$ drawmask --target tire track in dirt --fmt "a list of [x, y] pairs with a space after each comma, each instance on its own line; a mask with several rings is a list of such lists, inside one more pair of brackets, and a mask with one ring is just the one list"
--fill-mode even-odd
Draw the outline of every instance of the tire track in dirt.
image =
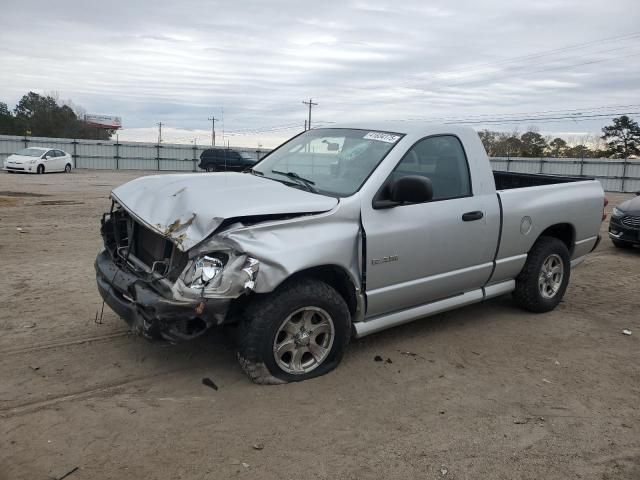
[[97, 342], [109, 340], [116, 338], [124, 337], [130, 335], [130, 331], [122, 331], [114, 333], [89, 337], [85, 337], [64, 341], [49, 342], [12, 349], [8, 349], [0, 351], [0, 355], [14, 355], [36, 351], [44, 350], [93, 342]]
[[193, 367], [183, 367], [162, 372], [158, 372], [109, 382], [89, 388], [81, 389], [71, 393], [65, 393], [46, 399], [42, 399], [25, 402], [18, 406], [14, 406], [0, 407], [0, 418], [8, 418], [16, 416], [35, 412], [58, 404], [63, 402], [89, 398], [97, 396], [106, 396], [100, 394], [115, 394], [124, 387], [130, 384], [188, 370]]

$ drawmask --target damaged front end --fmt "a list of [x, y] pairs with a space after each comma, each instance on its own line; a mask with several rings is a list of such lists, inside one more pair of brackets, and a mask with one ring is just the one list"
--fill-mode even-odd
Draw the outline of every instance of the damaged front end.
[[210, 238], [205, 248], [194, 248], [187, 252], [182, 251], [169, 235], [162, 235], [135, 220], [126, 210], [114, 202], [111, 211], [103, 215], [101, 229], [105, 249], [96, 258], [95, 265], [98, 288], [103, 299], [112, 309], [128, 323], [133, 331], [149, 339], [162, 339], [174, 342], [192, 339], [200, 335], [213, 326], [225, 323], [233, 301], [253, 290], [260, 262], [235, 248], [230, 242]]

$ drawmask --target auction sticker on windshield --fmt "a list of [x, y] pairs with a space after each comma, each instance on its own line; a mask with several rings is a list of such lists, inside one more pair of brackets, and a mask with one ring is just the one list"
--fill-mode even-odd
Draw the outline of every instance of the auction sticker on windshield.
[[381, 132], [369, 132], [362, 138], [367, 139], [380, 141], [388, 143], [395, 143], [402, 136]]

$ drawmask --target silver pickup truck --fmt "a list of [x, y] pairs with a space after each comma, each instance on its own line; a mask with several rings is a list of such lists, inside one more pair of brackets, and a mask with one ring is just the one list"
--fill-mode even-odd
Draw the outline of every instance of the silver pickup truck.
[[477, 134], [467, 127], [405, 125], [312, 129], [290, 139], [245, 173], [174, 174], [143, 177], [113, 189], [111, 210], [103, 215], [101, 231], [105, 248], [96, 258], [97, 285], [104, 301], [138, 333], [148, 338], [174, 342], [196, 338], [213, 326], [234, 324], [239, 362], [250, 378], [257, 383], [278, 383], [303, 380], [326, 373], [337, 366], [350, 339], [511, 292], [516, 304], [534, 313], [552, 310], [563, 298], [572, 268], [597, 246], [605, 199], [600, 183], [592, 179], [494, 172]]

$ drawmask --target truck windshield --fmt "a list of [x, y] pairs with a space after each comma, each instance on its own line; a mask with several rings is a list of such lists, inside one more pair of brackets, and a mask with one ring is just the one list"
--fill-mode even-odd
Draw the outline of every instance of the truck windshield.
[[316, 129], [310, 130], [290, 140], [266, 157], [254, 167], [253, 171], [259, 175], [322, 194], [334, 196], [349, 196], [356, 192], [380, 162], [402, 137], [402, 134], [367, 130], [334, 128], [336, 129]]

